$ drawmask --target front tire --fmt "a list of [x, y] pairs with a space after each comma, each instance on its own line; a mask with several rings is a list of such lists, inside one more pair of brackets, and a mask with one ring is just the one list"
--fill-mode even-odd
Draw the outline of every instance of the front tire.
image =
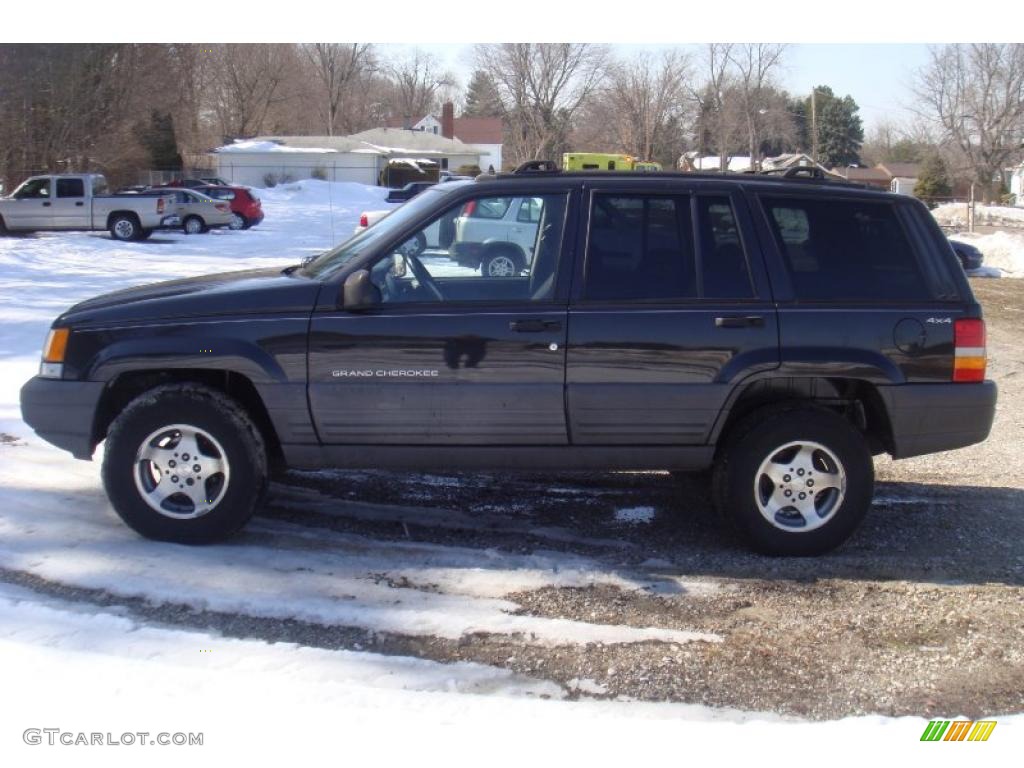
[[186, 218], [182, 224], [183, 232], [190, 235], [203, 233], [207, 231], [204, 220], [197, 216], [192, 215]]
[[714, 504], [753, 549], [768, 555], [808, 556], [823, 554], [845, 542], [865, 517], [873, 495], [874, 471], [870, 452], [864, 436], [844, 417], [822, 408], [801, 405], [759, 409], [732, 428], [718, 454], [713, 478]]
[[267, 458], [263, 437], [247, 413], [230, 397], [204, 386], [192, 383], [164, 385], [144, 393], [131, 402], [114, 421], [108, 433], [102, 471], [103, 483], [115, 510], [125, 523], [146, 538], [190, 544], [204, 544], [223, 540], [243, 527], [261, 502], [267, 488]]

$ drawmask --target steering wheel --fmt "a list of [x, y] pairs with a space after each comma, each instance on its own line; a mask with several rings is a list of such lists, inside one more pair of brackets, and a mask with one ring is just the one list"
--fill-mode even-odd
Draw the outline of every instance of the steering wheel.
[[445, 298], [437, 283], [429, 273], [416, 255], [406, 254], [405, 258], [417, 280], [429, 291], [436, 300], [444, 302]]

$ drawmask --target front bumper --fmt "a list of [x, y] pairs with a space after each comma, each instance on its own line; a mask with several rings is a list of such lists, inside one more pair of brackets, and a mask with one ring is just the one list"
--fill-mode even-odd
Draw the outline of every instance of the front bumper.
[[989, 435], [994, 417], [997, 398], [997, 385], [992, 380], [976, 383], [922, 384], [908, 384], [878, 387], [888, 412], [893, 438], [892, 458], [903, 458], [956, 449], [984, 441]]
[[98, 405], [105, 385], [101, 382], [81, 381], [69, 381], [41, 378], [37, 376], [29, 380], [22, 388], [20, 394], [22, 418], [41, 438], [81, 459], [91, 459], [95, 446], [93, 438], [93, 428]]

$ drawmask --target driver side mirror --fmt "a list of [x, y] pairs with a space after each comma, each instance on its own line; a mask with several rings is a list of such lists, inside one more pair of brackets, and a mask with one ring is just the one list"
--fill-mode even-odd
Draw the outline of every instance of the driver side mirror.
[[372, 283], [370, 271], [363, 269], [350, 274], [345, 280], [343, 288], [343, 308], [348, 311], [355, 311], [372, 308], [381, 304], [382, 300], [380, 289]]

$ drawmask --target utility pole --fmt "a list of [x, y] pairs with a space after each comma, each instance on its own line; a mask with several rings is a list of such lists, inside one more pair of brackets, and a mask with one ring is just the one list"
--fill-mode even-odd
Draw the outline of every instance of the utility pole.
[[811, 95], [811, 135], [812, 145], [811, 158], [816, 164], [818, 160], [818, 135], [816, 117], [816, 88], [812, 88]]

